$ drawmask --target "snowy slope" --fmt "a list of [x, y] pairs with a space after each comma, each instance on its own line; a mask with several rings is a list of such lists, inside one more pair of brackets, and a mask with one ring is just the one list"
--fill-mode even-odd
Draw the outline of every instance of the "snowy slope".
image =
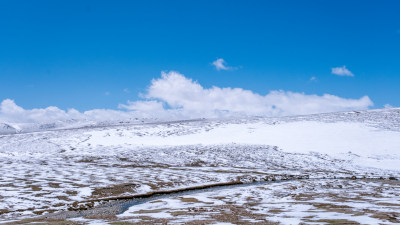
[[5, 134], [14, 134], [18, 132], [18, 130], [14, 127], [6, 123], [0, 123], [0, 135]]
[[[68, 128], [67, 125], [42, 127], [35, 129], [26, 129], [21, 133], [0, 135], [0, 200], [0, 212], [0, 218], [18, 217], [42, 213], [49, 209], [56, 210], [66, 209], [75, 201], [136, 193], [144, 193], [154, 190], [168, 189], [237, 180], [260, 180], [272, 174], [299, 174], [317, 177], [336, 176], [400, 176], [400, 126], [400, 109], [392, 109], [322, 114], [292, 117], [274, 118], [253, 117], [249, 118], [222, 119], [143, 123], [139, 121], [91, 123], [86, 121]], [[130, 184], [121, 189], [120, 184]]]
[[396, 169], [395, 164], [392, 163], [391, 159], [400, 159], [399, 155], [400, 143], [400, 133], [396, 131], [381, 130], [361, 123], [352, 122], [324, 123], [313, 121], [300, 121], [296, 122], [271, 125], [260, 122], [240, 124], [227, 124], [213, 128], [212, 130], [202, 130], [198, 132], [182, 135], [171, 135], [166, 137], [157, 134], [159, 128], [153, 129], [148, 129], [145, 135], [137, 135], [134, 133], [118, 131], [118, 129], [84, 132], [91, 138], [86, 143], [92, 146], [160, 146], [205, 145], [215, 145], [237, 143], [235, 144], [256, 145], [270, 145], [277, 146], [285, 152], [304, 153], [315, 152], [337, 156], [341, 154], [352, 153], [363, 157], [380, 159], [376, 163], [379, 168]]
[[396, 169], [400, 158], [400, 135], [398, 127], [400, 114], [398, 110], [384, 110], [368, 112], [347, 114], [343, 113], [333, 114], [316, 115], [303, 118], [285, 118], [271, 123], [271, 119], [260, 118], [247, 121], [234, 120], [230, 121], [205, 121], [196, 128], [184, 124], [171, 124], [122, 130], [118, 128], [112, 129], [87, 131], [83, 134], [89, 137], [85, 143], [94, 146], [173, 146], [196, 145], [224, 145], [232, 143], [246, 145], [270, 145], [277, 146], [285, 152], [300, 153], [316, 152], [331, 155], [339, 158], [343, 157], [347, 158], [349, 153], [360, 158], [354, 163], [369, 165], [385, 169]]

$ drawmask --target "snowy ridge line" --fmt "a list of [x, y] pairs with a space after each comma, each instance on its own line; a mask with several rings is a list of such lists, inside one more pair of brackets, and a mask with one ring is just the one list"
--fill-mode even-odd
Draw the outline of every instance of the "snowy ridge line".
[[102, 125], [104, 124], [95, 125], [91, 125], [82, 127], [70, 128], [62, 128], [57, 130], [75, 130], [91, 128], [104, 128], [113, 127], [136, 126], [155, 125], [174, 124], [180, 123], [184, 123], [199, 122], [207, 120], [203, 118], [201, 119], [196, 119], [180, 120], [164, 121], [158, 122], [154, 122], [134, 123], [125, 123], [122, 121], [118, 122], [121, 124]]
[[[71, 130], [112, 127], [124, 126], [157, 125], [198, 122], [206, 122], [211, 123], [215, 122], [230, 123], [241, 123], [245, 121], [250, 121], [279, 122], [291, 122], [299, 120], [321, 120], [324, 122], [337, 122], [337, 118], [341, 122], [344, 118], [354, 114], [358, 116], [361, 115], [361, 118], [352, 118], [352, 121], [359, 121], [360, 119], [364, 122], [377, 124], [378, 123], [370, 118], [362, 117], [366, 114], [368, 115], [397, 112], [400, 116], [400, 106], [399, 108], [379, 109], [334, 112], [286, 116], [278, 117], [254, 116], [245, 116], [239, 117], [239, 116], [215, 118], [199, 118], [176, 120], [160, 120], [156, 118], [129, 119], [121, 120], [97, 121], [72, 121], [57, 121], [42, 123], [25, 124], [21, 125], [10, 123], [6, 121], [0, 121], [0, 135], [6, 135], [24, 133], [33, 133], [45, 131]], [[399, 130], [400, 130], [400, 124], [392, 124]], [[394, 122], [400, 122], [398, 115]], [[384, 122], [379, 120], [378, 124]], [[333, 121], [331, 116], [335, 117]], [[389, 119], [385, 117], [384, 119]]]
[[[53, 129], [56, 130], [71, 130], [93, 128], [101, 128], [125, 126], [158, 125], [163, 125], [185, 123], [199, 122], [214, 123], [224, 123], [239, 124], [248, 122], [252, 121], [253, 122], [260, 121], [273, 124], [283, 122], [292, 122], [300, 120], [305, 121], [312, 121], [331, 122], [346, 121], [343, 117], [348, 117], [353, 114], [358, 115], [350, 121], [357, 122], [360, 120], [370, 125], [376, 124], [376, 118], [367, 118], [362, 117], [367, 115], [375, 113], [384, 113], [397, 112], [397, 117], [395, 117], [399, 123], [397, 124], [400, 131], [400, 107], [396, 108], [363, 110], [351, 111], [344, 111], [324, 113], [320, 113], [300, 115], [296, 115], [277, 117], [255, 116], [232, 117], [214, 118], [201, 118], [178, 120], [169, 120], [152, 122], [150, 118], [151, 122], [135, 123], [131, 123], [128, 121], [119, 121], [99, 122], [99, 124], [84, 126], [83, 127], [67, 128]], [[383, 120], [378, 122], [383, 123]], [[108, 124], [101, 124], [103, 123], [110, 123]], [[356, 118], [361, 116], [362, 118]], [[386, 116], [385, 119], [389, 119]], [[120, 124], [113, 124], [118, 123]]]
[[[210, 119], [200, 118], [198, 119], [176, 120], [171, 120], [152, 122], [137, 122], [133, 123], [128, 120], [118, 121], [108, 121], [108, 125], [107, 122], [100, 122], [93, 124], [78, 125], [74, 126], [66, 127], [59, 127], [44, 129], [40, 128], [35, 130], [35, 129], [31, 130], [27, 129], [28, 130], [19, 129], [21, 130], [15, 128], [9, 124], [5, 123], [0, 123], [0, 127], [2, 124], [6, 130], [12, 129], [15, 131], [12, 133], [2, 133], [2, 131], [0, 128], [0, 136], [11, 135], [24, 134], [37, 133], [51, 131], [69, 131], [86, 129], [107, 128], [121, 127], [132, 126], [157, 125], [184, 123], [199, 122], [208, 120]], [[47, 125], [48, 123], [34, 125], [38, 125], [42, 126], [43, 125]]]

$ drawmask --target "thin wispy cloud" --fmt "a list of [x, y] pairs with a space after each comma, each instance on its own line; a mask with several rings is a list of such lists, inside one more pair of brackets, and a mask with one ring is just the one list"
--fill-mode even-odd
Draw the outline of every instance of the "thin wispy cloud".
[[341, 66], [343, 67], [335, 67], [331, 69], [331, 73], [335, 75], [342, 76], [348, 76], [353, 77], [354, 75], [351, 71], [346, 68], [346, 66]]
[[218, 71], [221, 70], [232, 70], [236, 68], [228, 66], [227, 65], [227, 64], [223, 58], [218, 58], [218, 59], [212, 62], [212, 66], [213, 64]]
[[313, 82], [317, 81], [317, 78], [314, 76], [313, 76], [308, 80], [311, 81], [315, 81]]

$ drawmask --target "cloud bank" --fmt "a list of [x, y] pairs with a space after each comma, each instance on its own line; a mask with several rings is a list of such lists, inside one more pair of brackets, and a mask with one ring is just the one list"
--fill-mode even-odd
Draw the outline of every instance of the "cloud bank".
[[340, 76], [349, 76], [353, 77], [354, 75], [351, 71], [346, 68], [346, 66], [341, 66], [343, 67], [336, 67], [331, 69], [332, 74]]
[[28, 123], [45, 123], [55, 121], [83, 120], [100, 121], [112, 120], [117, 119], [128, 119], [133, 117], [131, 116], [137, 116], [130, 112], [126, 112], [117, 110], [101, 109], [97, 109], [86, 111], [82, 113], [74, 109], [62, 110], [54, 106], [46, 107], [48, 108], [30, 109], [24, 109], [16, 104], [12, 99], [6, 99], [1, 102], [0, 107], [0, 122]]
[[125, 104], [119, 104], [120, 110], [97, 109], [81, 112], [74, 109], [62, 110], [53, 106], [40, 109], [24, 109], [16, 104], [13, 100], [7, 99], [0, 104], [0, 122], [5, 121], [20, 123], [27, 122], [45, 122], [59, 120], [92, 120], [96, 121], [113, 120], [122, 120], [132, 118], [158, 118], [167, 119], [210, 118], [236, 116], [283, 116], [340, 111], [368, 109], [373, 104], [369, 97], [365, 96], [358, 99], [348, 99], [328, 94], [320, 96], [279, 90], [270, 92], [266, 95], [262, 95], [240, 88], [223, 88], [219, 87], [205, 88], [195, 81], [179, 73], [173, 72], [163, 72], [160, 78], [152, 80], [150, 85], [140, 101], [129, 101]]

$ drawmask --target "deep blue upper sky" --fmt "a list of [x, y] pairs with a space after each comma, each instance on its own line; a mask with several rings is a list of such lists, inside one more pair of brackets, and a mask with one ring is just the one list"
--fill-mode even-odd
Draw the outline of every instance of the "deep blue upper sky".
[[[239, 87], [265, 95], [271, 90], [282, 90], [321, 95], [327, 93], [346, 98], [359, 98], [367, 94], [378, 108], [386, 104], [400, 107], [400, 1], [201, 1], [35, 1], [1, 0], [0, 5], [0, 101], [9, 97], [25, 108], [35, 108], [53, 105], [63, 109], [74, 108], [81, 110], [96, 108], [116, 108], [119, 103], [138, 99], [138, 93], [145, 91], [152, 78], [159, 77], [161, 71], [175, 70], [197, 81], [204, 86]], [[239, 69], [228, 71], [217, 71], [210, 63], [218, 58], [222, 58], [230, 65]], [[353, 73], [355, 77], [342, 77], [331, 74], [331, 68], [344, 65]], [[314, 76], [317, 81], [309, 81]]]

